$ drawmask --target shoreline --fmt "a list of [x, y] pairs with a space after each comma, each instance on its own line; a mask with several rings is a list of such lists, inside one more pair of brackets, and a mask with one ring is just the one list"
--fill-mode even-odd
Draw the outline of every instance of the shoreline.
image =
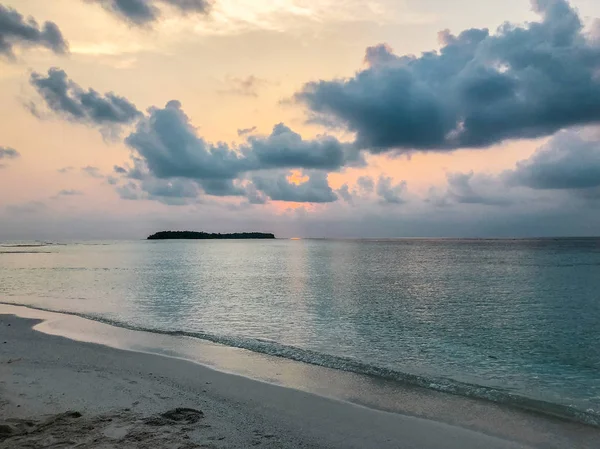
[[[53, 353], [58, 341], [76, 361], [85, 353], [106, 352], [111, 358], [137, 360], [140, 367], [151, 365], [154, 376], [159, 369], [155, 366], [177, 365], [180, 369], [167, 373], [163, 378], [175, 383], [181, 376], [188, 378], [193, 372], [211, 377], [211, 383], [224, 385], [218, 397], [228, 396], [226, 402], [243, 402], [251, 398], [255, 407], [275, 410], [284, 414], [304, 403], [313, 415], [315, 407], [332, 407], [337, 411], [327, 418], [330, 426], [322, 431], [332, 431], [339, 426], [346, 432], [362, 434], [368, 430], [361, 424], [356, 428], [346, 429], [341, 417], [349, 413], [362, 419], [386, 419], [394, 422], [393, 427], [382, 430], [383, 434], [390, 434], [397, 445], [387, 445], [381, 440], [376, 447], [398, 447], [396, 428], [413, 431], [409, 437], [418, 443], [428, 439], [426, 434], [434, 430], [442, 435], [446, 432], [457, 432], [461, 434], [462, 447], [593, 447], [600, 435], [598, 429], [570, 422], [480, 401], [416, 389], [393, 386], [360, 376], [291, 361], [279, 360], [209, 343], [198, 346], [190, 339], [161, 336], [150, 342], [153, 336], [139, 331], [128, 331], [92, 321], [53, 312], [41, 312], [34, 309], [21, 309], [21, 315], [28, 315], [35, 323], [7, 315], [7, 306], [1, 306], [0, 321], [16, 320], [23, 329], [24, 338], [43, 342]], [[5, 364], [7, 359], [18, 358], [20, 344], [13, 339], [8, 346], [2, 344], [2, 368], [10, 370], [24, 362]], [[205, 360], [188, 361], [183, 357], [175, 358], [172, 349], [182, 345], [190, 358], [200, 350]], [[91, 371], [108, 378], [105, 382], [118, 381], [120, 375], [102, 365]], [[23, 410], [30, 410], [30, 415], [38, 415], [45, 410], [31, 410], [34, 406], [5, 410], [5, 416], [23, 415]], [[40, 347], [35, 349], [31, 355], [30, 363], [44, 366]], [[469, 446], [469, 439], [488, 438], [485, 434], [494, 436], [483, 446]], [[202, 396], [207, 384], [201, 383], [191, 387], [194, 398]], [[426, 446], [414, 447], [447, 447], [444, 437]], [[77, 341], [78, 332], [80, 337], [88, 340], [108, 338], [103, 344]], [[164, 354], [144, 350], [143, 344], [157, 346]], [[38, 396], [37, 402], [60, 394], [46, 392]], [[261, 381], [251, 379], [259, 368], [264, 371]], [[293, 419], [305, 429], [304, 417], [297, 417]], [[90, 411], [96, 414], [101, 413], [105, 408], [97, 406]], [[128, 351], [114, 349], [116, 345], [129, 346]], [[174, 408], [187, 405], [185, 401], [171, 404]], [[2, 400], [7, 392], [12, 390], [3, 384]], [[145, 413], [160, 413], [158, 409], [150, 407]], [[13, 345], [17, 346], [17, 353], [6, 353]], [[362, 447], [350, 445], [308, 447]], [[164, 363], [164, 355], [171, 356], [170, 363]], [[47, 313], [52, 318], [33, 318]], [[283, 405], [276, 397], [288, 398]], [[385, 413], [384, 409], [394, 409], [395, 413]], [[56, 386], [50, 385], [50, 392], [56, 390]], [[58, 369], [65, 370], [64, 366], [58, 363]], [[3, 335], [8, 328], [1, 326]], [[417, 422], [419, 430], [412, 429]], [[245, 366], [245, 371], [235, 367]], [[130, 399], [136, 398], [136, 394], [132, 393]], [[70, 336], [58, 336], [61, 332]], [[111, 346], [109, 336], [114, 340]], [[26, 372], [25, 378], [32, 375]]]
[[[204, 351], [208, 345], [232, 350], [240, 357], [240, 352], [253, 358], [272, 359], [286, 363], [308, 365], [322, 370], [346, 373], [350, 376], [366, 377], [382, 384], [389, 383], [402, 389], [425, 390], [434, 394], [450, 395], [464, 399], [493, 404], [551, 418], [570, 421], [600, 428], [600, 416], [571, 406], [550, 402], [500, 390], [495, 388], [455, 381], [447, 382], [415, 375], [392, 371], [384, 368], [373, 367], [354, 360], [340, 360], [344, 366], [333, 366], [322, 361], [306, 360], [302, 355], [306, 351], [281, 345], [283, 354], [264, 351], [241, 344], [238, 339], [222, 339], [211, 335], [179, 331], [166, 331], [155, 329], [144, 329], [100, 317], [95, 317], [76, 312], [55, 311], [35, 306], [8, 303], [0, 301], [0, 315], [5, 310], [15, 307], [18, 316], [55, 321], [51, 316], [71, 317], [106, 326], [135, 333], [139, 332], [152, 336], [193, 339]], [[323, 395], [380, 410], [436, 419], [440, 418], [405, 408], [399, 408], [363, 398], [349, 397], [343, 393], [333, 394], [325, 392], [314, 386], [288, 384], [261, 372], [242, 370], [234, 366], [222, 366], [208, 358], [198, 358], [198, 351], [180, 353], [178, 350], [167, 354], [161, 350], [162, 343], [145, 349], [126, 344], [127, 336], [122, 334], [120, 343], [106, 341], [101, 336], [90, 339], [90, 332], [76, 334], [59, 325], [50, 332], [49, 328], [42, 323], [37, 330], [78, 340], [106, 345], [117, 348], [170, 356], [196, 362], [224, 372], [241, 375], [260, 381], [264, 381]], [[29, 315], [24, 310], [32, 311]]]

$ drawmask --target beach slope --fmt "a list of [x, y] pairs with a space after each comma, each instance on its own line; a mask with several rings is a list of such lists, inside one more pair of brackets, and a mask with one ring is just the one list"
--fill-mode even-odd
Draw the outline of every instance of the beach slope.
[[105, 346], [75, 341], [34, 331], [31, 327], [38, 322], [9, 315], [0, 315], [0, 448], [35, 447], [121, 448], [247, 448], [252, 447], [285, 448], [377, 448], [458, 449], [469, 448], [510, 449], [535, 447], [428, 420], [379, 411], [221, 372], [184, 360], [115, 349]]

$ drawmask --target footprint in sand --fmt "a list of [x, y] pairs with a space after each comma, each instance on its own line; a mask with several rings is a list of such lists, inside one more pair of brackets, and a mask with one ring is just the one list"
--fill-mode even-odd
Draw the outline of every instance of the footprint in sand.
[[156, 416], [144, 419], [144, 423], [151, 426], [163, 426], [177, 424], [194, 424], [200, 421], [204, 417], [204, 413], [201, 411], [189, 408], [177, 408]]

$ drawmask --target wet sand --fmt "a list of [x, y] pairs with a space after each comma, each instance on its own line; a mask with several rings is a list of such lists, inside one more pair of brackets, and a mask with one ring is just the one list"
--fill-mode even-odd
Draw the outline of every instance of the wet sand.
[[[0, 448], [39, 447], [118, 448], [246, 448], [250, 447], [281, 448], [402, 448], [438, 449], [467, 448], [596, 448], [600, 437], [598, 429], [557, 419], [527, 415], [523, 412], [505, 411], [516, 420], [523, 419], [532, 428], [530, 432], [516, 432], [499, 422], [497, 432], [475, 431], [467, 413], [461, 418], [461, 409], [456, 407], [453, 425], [434, 420], [387, 412], [218, 371], [189, 361], [152, 354], [122, 350], [43, 333], [31, 329], [38, 321], [0, 314]], [[489, 417], [496, 417], [493, 404], [477, 403], [481, 410], [489, 409]], [[495, 428], [492, 420], [488, 428]]]

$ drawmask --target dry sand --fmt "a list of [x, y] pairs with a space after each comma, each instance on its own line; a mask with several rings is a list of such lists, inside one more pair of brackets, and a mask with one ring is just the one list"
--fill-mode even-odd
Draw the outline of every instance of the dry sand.
[[431, 420], [380, 411], [299, 391], [224, 373], [184, 360], [117, 349], [45, 334], [31, 330], [36, 321], [0, 314], [0, 448], [253, 448], [406, 448], [423, 449], [484, 448], [488, 449], [541, 448], [599, 448], [600, 434], [597, 429], [552, 419], [547, 420], [544, 433], [539, 431], [524, 442], [516, 435], [501, 438]]

